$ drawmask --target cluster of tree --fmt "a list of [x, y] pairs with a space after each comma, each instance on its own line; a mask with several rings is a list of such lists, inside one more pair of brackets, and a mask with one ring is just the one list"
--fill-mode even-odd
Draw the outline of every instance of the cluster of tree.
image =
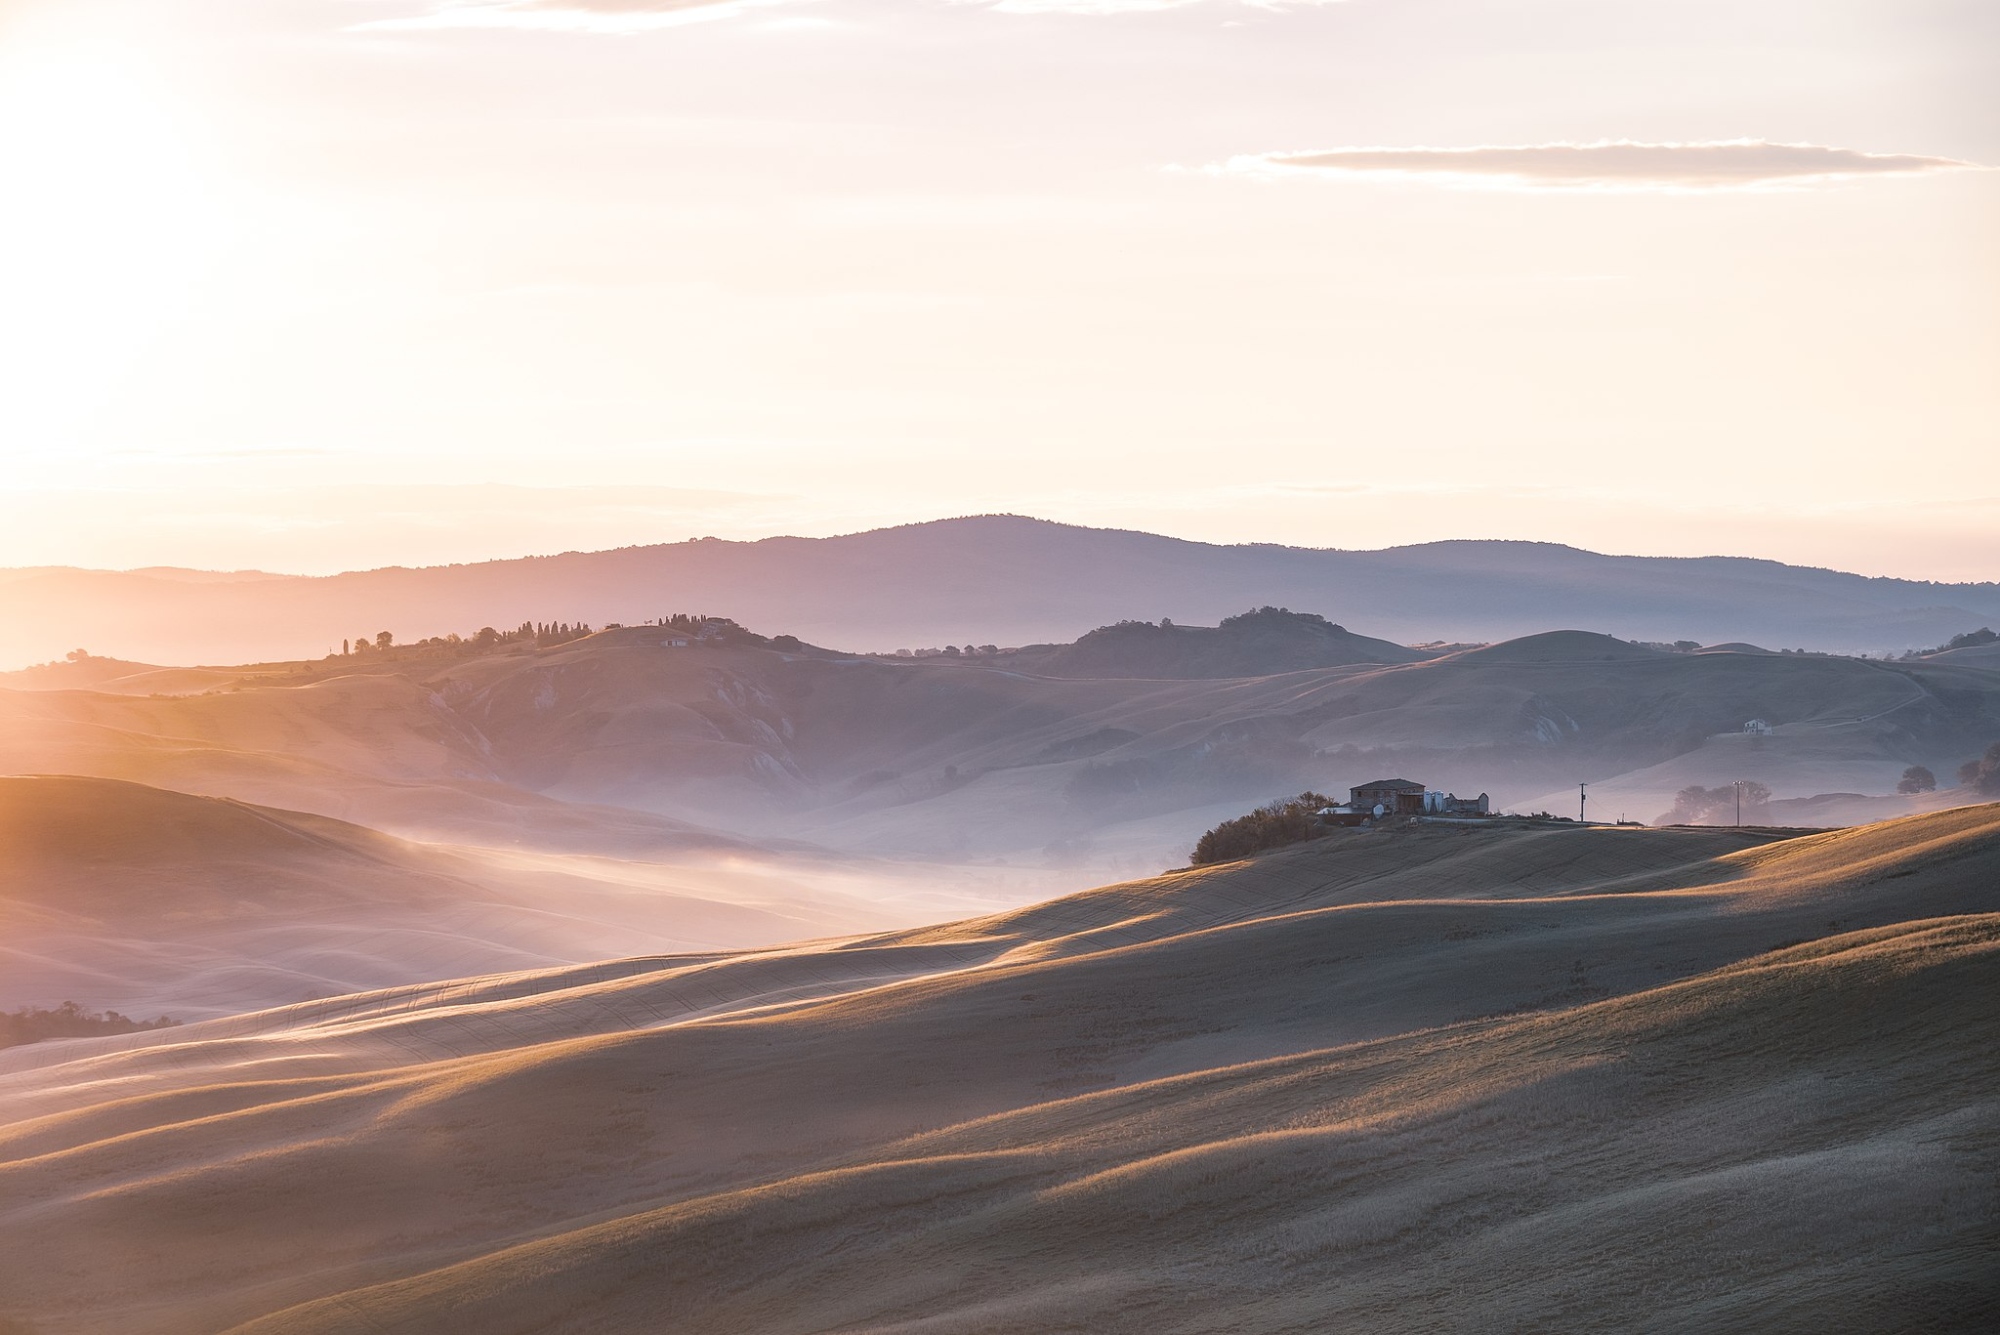
[[539, 647], [547, 647], [566, 643], [583, 638], [593, 633], [588, 623], [536, 623], [534, 627], [534, 643]]
[[1703, 647], [1699, 642], [1684, 639], [1671, 642], [1641, 641], [1632, 641], [1638, 646], [1666, 652], [1687, 654], [1695, 652]]
[[149, 1021], [136, 1020], [111, 1010], [100, 1013], [87, 1012], [74, 1001], [66, 1001], [53, 1010], [31, 1007], [11, 1012], [0, 1012], [0, 1048], [27, 1044], [50, 1039], [122, 1034], [177, 1026], [179, 1022], [165, 1016]]
[[1654, 825], [1730, 825], [1738, 823], [1760, 823], [1768, 818], [1768, 808], [1773, 793], [1762, 783], [1745, 780], [1714, 788], [1692, 785], [1677, 792], [1673, 810], [1656, 818]]
[[[552, 647], [576, 641], [597, 633], [589, 623], [523, 621], [517, 628], [502, 631], [488, 625], [467, 637], [456, 633], [400, 645], [388, 630], [342, 642], [338, 657], [457, 658], [486, 654], [521, 646]], [[740, 647], [773, 647], [791, 652], [807, 647], [793, 635], [770, 638], [752, 632], [730, 619], [702, 614], [679, 613], [661, 616], [644, 624], [679, 631], [703, 643]], [[963, 653], [998, 653], [991, 645], [978, 650], [966, 645]], [[604, 630], [622, 629], [620, 623], [605, 623]], [[962, 651], [954, 647], [939, 652], [956, 655]]]
[[2000, 641], [2000, 633], [1990, 628], [1982, 628], [1978, 630], [1955, 635], [1943, 644], [1931, 648], [1906, 651], [1902, 656], [1906, 660], [1959, 649], [1987, 645]]
[[511, 645], [531, 644], [541, 647], [563, 644], [595, 633], [587, 623], [525, 622], [507, 632], [485, 626], [468, 637], [454, 633], [399, 645], [391, 631], [381, 631], [372, 636], [363, 635], [342, 642], [340, 656], [386, 656], [397, 650], [405, 651], [402, 656], [424, 656], [442, 653], [457, 656], [489, 652]]
[[[1967, 762], [1958, 769], [1957, 777], [1960, 787], [1982, 795], [2000, 797], [2000, 742], [1995, 742], [1978, 758]], [[1939, 782], [1932, 770], [1920, 765], [1912, 765], [1905, 770], [1895, 789], [1900, 794], [1922, 794], [1936, 791]]]
[[940, 648], [906, 649], [898, 649], [893, 656], [905, 658], [952, 657], [968, 657], [996, 655], [1002, 651], [997, 646], [990, 644], [978, 646], [967, 644], [962, 647], [954, 645], [947, 645]]
[[1981, 757], [1962, 766], [1958, 772], [1959, 786], [1984, 796], [2000, 797], [2000, 741], [1996, 741], [1987, 748]]
[[[1315, 613], [1294, 613], [1288, 608], [1267, 605], [1222, 618], [1218, 624], [1218, 629], [1245, 628], [1266, 624], [1290, 626], [1299, 624], [1314, 625], [1331, 631], [1345, 633], [1345, 627], [1328, 621], [1323, 615]], [[1163, 617], [1159, 625], [1164, 629], [1174, 629], [1174, 623]]]
[[1223, 822], [1201, 836], [1190, 858], [1190, 866], [1203, 866], [1240, 859], [1265, 850], [1301, 842], [1311, 838], [1317, 811], [1334, 804], [1333, 799], [1308, 790], [1297, 797], [1271, 802], [1244, 816]]

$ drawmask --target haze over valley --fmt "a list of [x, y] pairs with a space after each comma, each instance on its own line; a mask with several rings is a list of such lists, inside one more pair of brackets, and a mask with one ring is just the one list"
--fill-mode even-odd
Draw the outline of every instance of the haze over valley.
[[[1632, 1292], [1669, 1328], [1793, 1327], [1837, 1308], [1855, 1329], [1976, 1329], [1999, 1313], [1992, 990], [2000, 933], [2000, 669], [1989, 630], [1890, 658], [1627, 640], [1587, 629], [1406, 644], [1313, 612], [1261, 604], [1206, 625], [1122, 617], [1070, 641], [858, 653], [696, 611], [610, 628], [552, 619], [414, 641], [356, 633], [335, 654], [236, 666], [149, 664], [80, 651], [0, 677], [1, 862], [0, 1329], [15, 1332], [637, 1331], [876, 1331], [1436, 1329], [1635, 1329]], [[1330, 802], [1374, 779], [1483, 813], [1427, 816]], [[1197, 836], [1257, 808], [1260, 834], [1230, 853]]]
[[[1596, 820], [1744, 823], [1754, 825], [1841, 826], [1990, 800], [1978, 778], [1954, 780], [2000, 733], [2000, 673], [1967, 648], [1893, 661], [1640, 643], [1566, 630], [1483, 646], [1403, 646], [1306, 613], [1264, 607], [1205, 626], [1121, 620], [1066, 644], [859, 656], [697, 615], [599, 631], [549, 621], [518, 632], [382, 647], [359, 638], [329, 658], [235, 668], [174, 668], [82, 655], [0, 677], [0, 770], [29, 777], [10, 781], [10, 967], [0, 974], [0, 1009], [79, 999], [123, 1012], [196, 1017], [470, 973], [571, 964], [638, 952], [739, 948], [902, 926], [1016, 904], [1183, 864], [1201, 830], [1275, 798], [1396, 773], [1512, 811], [1576, 815], [1579, 782]], [[1914, 769], [1943, 778], [1910, 792]]]
[[952, 0], [0, 0], [0, 1335], [1987, 1335], [2000, 1329], [2000, 89], [2000, 6], [1956, 0]]

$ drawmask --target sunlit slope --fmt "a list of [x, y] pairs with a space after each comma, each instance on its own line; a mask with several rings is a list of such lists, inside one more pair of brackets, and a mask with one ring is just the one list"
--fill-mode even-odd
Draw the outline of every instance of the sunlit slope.
[[973, 1331], [1620, 1330], [1978, 1330], [2000, 1312], [1993, 1271], [1994, 1061], [1966, 1058], [1964, 1045], [2000, 1040], [1986, 996], [2000, 980], [2000, 918], [1989, 916], [1839, 941], [1812, 958], [1787, 958], [1547, 1019], [1498, 1022], [1217, 1070], [1064, 1101], [887, 1145], [873, 1158], [660, 1207], [247, 1323], [241, 1332], [577, 1331]]
[[0, 1056], [0, 1310], [38, 1331], [209, 1331], [248, 1321], [272, 1331], [900, 1331], [1754, 1328], [1965, 1326], [1991, 1301], [2000, 1077], [2000, 808], [1983, 807], [1798, 839], [1767, 831], [1431, 830], [1337, 837], [1248, 863], [1124, 885], [951, 926], [748, 954], [665, 957], [349, 997], [154, 1034]]
[[188, 696], [128, 696], [93, 690], [0, 690], [0, 772], [84, 774], [304, 810], [407, 834], [596, 851], [671, 851], [725, 848], [729, 841], [666, 818], [627, 811], [580, 809], [502, 780], [482, 751], [481, 739], [452, 715], [433, 688], [402, 674], [355, 672], [304, 679], [279, 675], [247, 677], [237, 688]]
[[551, 856], [512, 859], [489, 851], [410, 843], [329, 818], [93, 777], [0, 777], [0, 1009], [62, 1001], [186, 1019], [444, 976], [555, 965], [638, 949], [735, 946], [921, 919], [921, 914], [814, 887], [809, 877], [707, 865], [671, 867]]
[[71, 690], [86, 689], [105, 693], [141, 696], [187, 694], [226, 688], [246, 675], [240, 670], [205, 668], [170, 668], [96, 656], [43, 664], [20, 670], [0, 672], [0, 688], [11, 690]]

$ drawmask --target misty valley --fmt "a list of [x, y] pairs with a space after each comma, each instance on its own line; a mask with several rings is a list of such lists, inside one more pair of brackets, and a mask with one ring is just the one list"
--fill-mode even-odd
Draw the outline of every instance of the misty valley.
[[[636, 1330], [794, 1330], [1297, 1329], [1298, 1323], [1469, 1329], [1465, 1294], [1506, 1323], [1621, 1326], [1623, 1288], [1727, 1266], [1699, 1322], [1848, 1301], [1955, 1324], [1990, 1302], [1991, 1193], [1975, 1188], [1990, 1122], [1991, 974], [1998, 963], [2000, 673], [1983, 637], [1888, 659], [1547, 632], [1496, 643], [1399, 646], [1310, 613], [1263, 606], [1205, 626], [1123, 620], [1064, 643], [853, 653], [695, 613], [600, 628], [558, 620], [417, 639], [357, 635], [326, 657], [229, 667], [162, 667], [84, 651], [1, 678], [0, 901], [0, 1309], [23, 1331]], [[1618, 1282], [1580, 1299], [1568, 1278], [1603, 1228], [1657, 1230], [1695, 1210], [1711, 1227], [1664, 1250], [1621, 1253]], [[1795, 1203], [1861, 1191], [1875, 1208], [1809, 1223]], [[1443, 1272], [1456, 1296], [1440, 1307], [1418, 1278]], [[1602, 1172], [1557, 1167], [1588, 1145]], [[1843, 1256], [1878, 1266], [1860, 1288]], [[121, 1256], [115, 1280], [83, 1258]]]
[[2000, 118], [2000, 3], [1930, 0], [0, 0], [0, 1335], [1992, 1335], [2000, 1330]]

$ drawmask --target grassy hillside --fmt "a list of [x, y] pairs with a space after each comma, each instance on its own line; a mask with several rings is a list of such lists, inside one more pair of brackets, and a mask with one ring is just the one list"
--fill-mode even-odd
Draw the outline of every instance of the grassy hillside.
[[1756, 830], [1423, 829], [1332, 838], [1247, 863], [1131, 883], [955, 925], [766, 952], [651, 959], [384, 992], [63, 1049], [0, 1054], [0, 1313], [35, 1330], [382, 1332], [976, 1330], [1816, 1329], [1974, 1328], [1994, 1314], [1996, 1018], [1988, 1002], [2000, 971], [2000, 807], [1797, 838]]

